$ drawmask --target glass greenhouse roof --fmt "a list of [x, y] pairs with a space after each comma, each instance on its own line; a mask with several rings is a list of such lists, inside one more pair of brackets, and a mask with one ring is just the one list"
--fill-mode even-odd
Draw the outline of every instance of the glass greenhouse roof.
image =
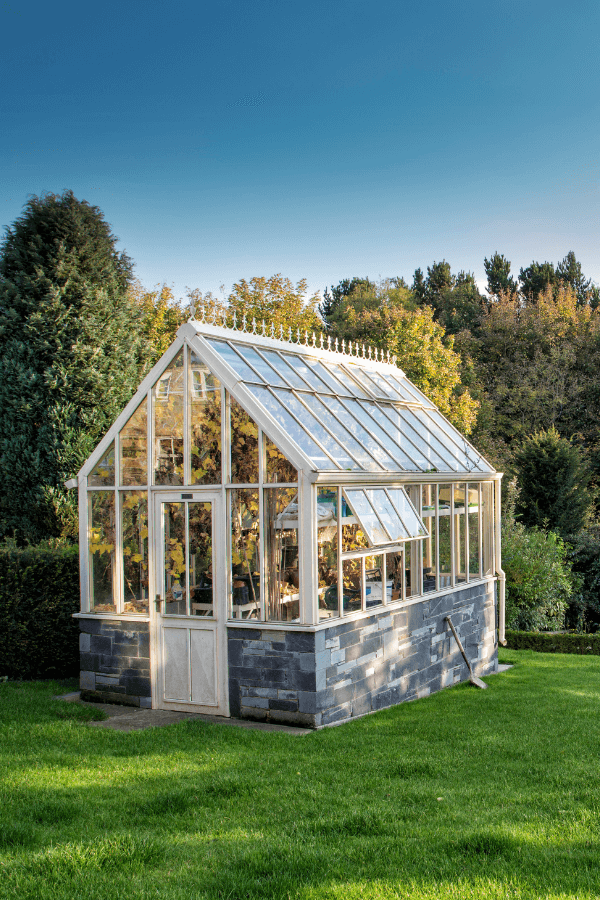
[[[495, 471], [395, 365], [313, 348], [198, 324], [198, 336], [236, 376], [236, 382], [244, 384], [254, 398], [310, 460], [316, 471], [393, 472], [483, 474]], [[389, 520], [389, 528], [400, 534], [398, 525]]]

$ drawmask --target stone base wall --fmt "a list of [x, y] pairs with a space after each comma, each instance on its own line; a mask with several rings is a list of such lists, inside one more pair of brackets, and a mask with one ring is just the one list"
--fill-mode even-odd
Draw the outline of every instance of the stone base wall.
[[476, 674], [485, 675], [497, 671], [497, 646], [495, 584], [491, 581], [463, 588], [395, 610], [382, 609], [367, 617], [351, 621], [338, 621], [330, 627], [316, 632], [262, 630], [258, 627], [228, 628], [230, 712], [232, 716], [314, 727], [322, 727], [429, 694], [469, 678], [469, 673], [445, 618], [450, 615]]
[[151, 708], [150, 656], [149, 645], [149, 623], [145, 621], [125, 621], [93, 618], [78, 619], [80, 626], [80, 684], [82, 699]]

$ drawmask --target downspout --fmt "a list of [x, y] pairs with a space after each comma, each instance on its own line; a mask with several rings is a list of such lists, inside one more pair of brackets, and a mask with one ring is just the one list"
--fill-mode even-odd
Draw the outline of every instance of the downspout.
[[495, 491], [494, 515], [495, 551], [495, 572], [498, 578], [498, 641], [502, 646], [506, 646], [505, 629], [505, 574], [501, 562], [501, 482], [502, 474], [494, 481]]

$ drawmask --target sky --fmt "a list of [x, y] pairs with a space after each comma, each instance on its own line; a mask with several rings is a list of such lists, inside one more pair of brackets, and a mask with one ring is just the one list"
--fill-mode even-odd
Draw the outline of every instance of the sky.
[[600, 284], [600, 67], [598, 60], [600, 5], [596, 0], [497, 0], [410, 0], [217, 0], [105, 0], [101, 3], [0, 0], [0, 226], [9, 226], [20, 214], [29, 196], [68, 189], [101, 209], [145, 288], [166, 282], [182, 298], [187, 287], [227, 294], [236, 280], [281, 273], [295, 282], [306, 277], [311, 293], [354, 276], [403, 277], [410, 283], [415, 270], [444, 259], [485, 284], [484, 258], [499, 250], [511, 261], [514, 274], [534, 260], [557, 262], [573, 249], [586, 275]]

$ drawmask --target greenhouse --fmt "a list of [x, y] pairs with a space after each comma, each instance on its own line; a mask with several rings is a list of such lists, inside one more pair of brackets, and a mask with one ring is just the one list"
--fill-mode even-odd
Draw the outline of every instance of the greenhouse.
[[388, 354], [315, 336], [215, 320], [187, 322], [79, 473], [81, 576], [81, 686], [84, 696], [153, 708], [172, 709], [319, 727], [422, 696], [470, 677], [445, 618], [450, 616], [478, 676], [496, 671], [498, 638], [503, 639], [504, 578], [499, 557], [500, 476], [404, 374]]

